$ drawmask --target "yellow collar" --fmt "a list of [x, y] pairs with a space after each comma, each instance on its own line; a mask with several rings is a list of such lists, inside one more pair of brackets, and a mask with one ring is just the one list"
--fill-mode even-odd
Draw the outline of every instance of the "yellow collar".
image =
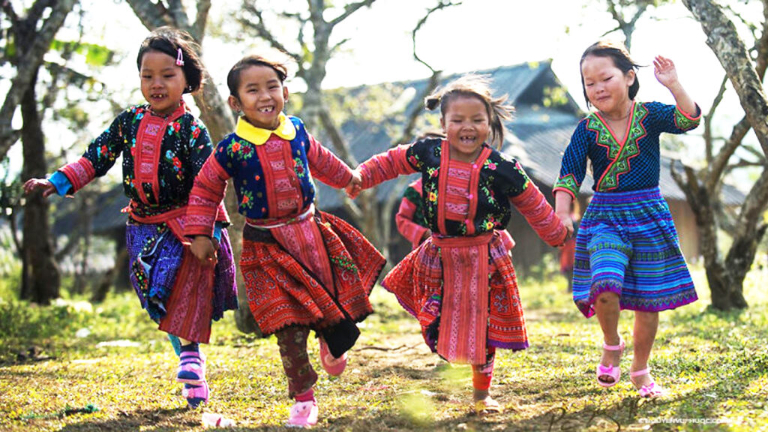
[[244, 117], [239, 117], [235, 133], [246, 140], [256, 145], [263, 145], [270, 137], [273, 133], [282, 138], [289, 141], [293, 140], [296, 135], [296, 131], [292, 122], [288, 120], [284, 113], [279, 113], [279, 124], [275, 130], [270, 130], [256, 127], [246, 121]]

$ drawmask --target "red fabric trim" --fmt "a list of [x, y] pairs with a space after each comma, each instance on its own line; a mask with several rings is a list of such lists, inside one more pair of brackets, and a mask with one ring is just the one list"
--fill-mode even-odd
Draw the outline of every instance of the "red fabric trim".
[[214, 221], [230, 222], [222, 201], [226, 192], [227, 180], [229, 176], [212, 154], [198, 173], [191, 191], [185, 216], [183, 232], [185, 238], [201, 235], [213, 237]]
[[66, 165], [59, 169], [67, 178], [70, 182], [72, 186], [72, 194], [76, 193], [79, 190], [95, 178], [95, 170], [90, 160], [84, 157], [82, 157], [74, 162]]
[[441, 162], [438, 181], [438, 196], [437, 209], [438, 207], [437, 221], [439, 233], [443, 235], [447, 235], [446, 220], [447, 188], [448, 182], [448, 173], [450, 161], [449, 148], [448, 140], [441, 140]]
[[167, 312], [164, 318], [160, 321], [159, 329], [181, 338], [200, 343], [208, 343], [211, 332], [211, 320], [213, 312], [213, 302], [214, 266], [203, 266], [194, 256], [188, 248], [184, 248], [182, 264], [178, 271], [171, 293], [166, 306]]
[[491, 148], [485, 147], [472, 165], [469, 186], [469, 192], [470, 196], [469, 203], [469, 211], [466, 224], [468, 235], [474, 235], [476, 231], [474, 222], [477, 211], [479, 184], [479, 179], [481, 170], [486, 160], [491, 155]]
[[183, 115], [186, 111], [186, 106], [182, 100], [179, 106], [168, 118], [159, 117], [147, 111], [140, 122], [136, 142], [134, 161], [134, 178], [136, 189], [142, 202], [146, 204], [151, 204], [144, 191], [144, 184], [151, 184], [155, 202], [159, 199], [159, 185], [158, 172], [163, 140], [168, 125]]

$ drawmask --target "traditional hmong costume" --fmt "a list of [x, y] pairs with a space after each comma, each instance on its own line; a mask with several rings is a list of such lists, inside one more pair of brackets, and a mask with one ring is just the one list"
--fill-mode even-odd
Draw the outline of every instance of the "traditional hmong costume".
[[580, 311], [588, 318], [595, 313], [594, 304], [599, 294], [609, 291], [619, 295], [621, 309], [651, 312], [672, 309], [696, 301], [697, 295], [680, 248], [678, 238], [668, 206], [659, 189], [660, 163], [659, 135], [663, 132], [680, 134], [699, 126], [700, 113], [693, 117], [675, 106], [653, 102], [649, 103], [634, 103], [624, 138], [620, 143], [599, 113], [591, 113], [579, 123], [565, 152], [559, 177], [553, 190], [567, 192], [575, 198], [586, 174], [588, 157], [591, 161], [595, 193], [581, 221], [576, 244], [573, 283], [573, 298]]
[[431, 349], [449, 361], [483, 365], [491, 361], [495, 347], [519, 350], [529, 346], [514, 269], [502, 233], [511, 217], [511, 203], [523, 214], [534, 229], [548, 244], [555, 246], [564, 242], [567, 232], [543, 196], [516, 161], [485, 145], [474, 164], [450, 159], [448, 141], [430, 138], [408, 145], [403, 145], [372, 158], [359, 166], [365, 189], [397, 176], [418, 172], [422, 173], [425, 216], [434, 235], [412, 252], [385, 277], [382, 285], [395, 294], [402, 306], [420, 322], [424, 339]]
[[[226, 231], [221, 231], [216, 269], [202, 266], [182, 242], [186, 242], [183, 232], [188, 199], [196, 175], [213, 150], [206, 127], [188, 111], [182, 100], [178, 109], [166, 117], [156, 116], [147, 105], [134, 106], [120, 113], [107, 130], [94, 140], [80, 159], [61, 168], [50, 179], [60, 195], [73, 194], [95, 178], [105, 175], [122, 153], [124, 191], [130, 202], [128, 207], [127, 238], [131, 281], [144, 308], [166, 333], [195, 342], [208, 343], [212, 321], [222, 318], [224, 311], [237, 308], [237, 300], [232, 251]], [[229, 222], [223, 205], [217, 202], [215, 218], [223, 226]]]
[[[383, 256], [355, 229], [343, 220], [314, 208], [315, 189], [312, 180], [312, 176], [333, 187], [344, 188], [352, 178], [351, 170], [310, 135], [299, 118], [286, 116], [280, 113], [280, 126], [274, 131], [256, 128], [241, 117], [234, 133], [226, 137], [218, 144], [215, 153], [203, 167], [192, 192], [190, 217], [185, 232], [187, 236], [211, 235], [215, 214], [215, 205], [224, 195], [226, 180], [232, 178], [239, 203], [239, 212], [247, 218], [243, 236], [243, 249], [240, 266], [245, 282], [250, 308], [262, 332], [267, 335], [276, 333], [284, 357], [293, 357], [295, 361], [283, 362], [289, 378], [289, 392], [292, 397], [310, 390], [317, 377], [306, 359], [306, 328], [321, 330], [344, 319], [344, 312], [337, 306], [337, 302], [353, 320], [360, 321], [373, 312], [368, 296], [385, 263]], [[296, 370], [298, 362], [305, 366], [303, 371]]]

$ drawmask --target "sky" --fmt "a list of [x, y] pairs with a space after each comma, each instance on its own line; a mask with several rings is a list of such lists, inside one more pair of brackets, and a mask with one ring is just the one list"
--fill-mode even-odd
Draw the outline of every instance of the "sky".
[[[584, 49], [615, 26], [598, 1], [550, 0], [465, 0], [462, 4], [434, 13], [420, 32], [417, 41], [418, 54], [434, 68], [449, 73], [463, 73], [528, 62], [552, 59], [552, 69], [582, 108], [586, 108], [581, 93], [579, 59]], [[325, 88], [347, 87], [393, 81], [420, 79], [429, 76], [430, 71], [412, 58], [411, 31], [435, 0], [379, 0], [371, 7], [362, 9], [336, 28], [335, 39], [349, 38], [343, 49], [329, 64]], [[724, 73], [711, 49], [706, 44], [706, 38], [700, 26], [679, 0], [654, 11], [638, 22], [633, 38], [632, 55], [638, 63], [651, 66], [642, 68], [638, 74], [641, 84], [638, 100], [673, 103], [672, 95], [653, 78], [652, 58], [660, 53], [676, 62], [681, 83], [706, 112], [717, 92]], [[89, 15], [88, 24], [94, 28], [88, 34], [97, 41], [106, 41], [121, 54], [121, 61], [100, 76], [111, 89], [123, 88], [127, 105], [141, 102], [135, 58], [140, 43], [148, 33], [124, 1], [83, 0]], [[253, 38], [242, 38], [239, 43], [225, 42], [207, 36], [203, 46], [205, 62], [217, 86], [226, 94], [225, 80], [227, 71], [245, 53], [265, 51], [265, 43]], [[227, 8], [236, 3], [213, 0], [210, 27], [221, 33], [240, 31], [227, 18]], [[734, 92], [726, 98], [719, 113], [724, 134], [742, 115]], [[296, 32], [285, 27], [278, 37], [289, 45]], [[290, 78], [287, 84], [291, 92], [300, 92], [304, 86], [300, 80]], [[105, 118], [88, 133], [97, 134], [105, 127], [110, 118]], [[289, 0], [266, 0], [258, 4], [278, 6]], [[759, 2], [752, 2], [755, 13], [761, 13]], [[17, 144], [10, 155], [18, 157], [20, 150]], [[616, 31], [608, 36], [622, 40], [622, 35]], [[299, 7], [307, 3], [300, 0], [294, 3]], [[62, 141], [81, 139], [73, 136]]]

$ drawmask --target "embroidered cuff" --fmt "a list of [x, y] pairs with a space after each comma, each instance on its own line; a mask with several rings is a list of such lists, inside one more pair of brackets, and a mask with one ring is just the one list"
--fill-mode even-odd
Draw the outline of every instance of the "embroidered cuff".
[[55, 171], [47, 180], [52, 183], [56, 189], [57, 194], [60, 196], [65, 196], [71, 193], [72, 188], [72, 184], [69, 180], [66, 175], [59, 171]]
[[67, 178], [71, 185], [71, 194], [75, 193], [95, 178], [95, 170], [90, 160], [82, 156], [78, 161], [66, 165], [59, 169]]
[[559, 178], [555, 183], [553, 187], [553, 194], [559, 190], [565, 191], [571, 195], [574, 200], [576, 197], [580, 188], [580, 184], [577, 183], [573, 174], [568, 174], [567, 176]]
[[676, 105], [674, 115], [675, 125], [680, 129], [685, 131], [690, 130], [696, 128], [699, 124], [701, 119], [702, 113], [700, 107], [696, 104], [696, 115], [691, 115], [681, 110], [680, 107]]

